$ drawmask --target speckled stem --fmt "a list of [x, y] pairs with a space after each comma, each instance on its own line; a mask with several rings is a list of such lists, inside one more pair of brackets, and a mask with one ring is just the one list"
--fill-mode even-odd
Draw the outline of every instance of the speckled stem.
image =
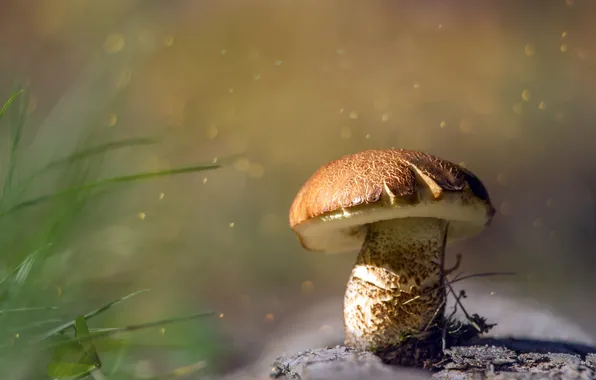
[[447, 224], [444, 220], [432, 218], [405, 218], [374, 223], [369, 226], [364, 244], [358, 256], [347, 285], [344, 302], [345, 345], [365, 349], [379, 349], [400, 344], [401, 340], [408, 335], [420, 333], [436, 320], [443, 317], [446, 292], [440, 285], [440, 260], [442, 251], [443, 237]]

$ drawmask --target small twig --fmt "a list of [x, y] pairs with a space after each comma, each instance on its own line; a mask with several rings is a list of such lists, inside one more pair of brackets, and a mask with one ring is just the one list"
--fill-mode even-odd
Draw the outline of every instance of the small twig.
[[[468, 313], [461, 302], [460, 297], [456, 297], [456, 302], [459, 306], [464, 314], [466, 318], [472, 325], [478, 331], [482, 333], [482, 330], [478, 325], [472, 318]], [[455, 294], [455, 292], [452, 287], [451, 283], [447, 282], [447, 285], [450, 289], [453, 294]], [[465, 292], [464, 294], [462, 290], [460, 294], [463, 293], [463, 297], [465, 298]]]
[[[449, 228], [449, 222], [447, 222], [445, 228], [442, 241], [441, 254], [439, 262], [433, 262], [440, 267], [439, 288], [434, 287], [425, 289], [418, 295], [404, 302], [402, 305], [405, 305], [419, 298], [426, 293], [439, 290], [446, 289], [445, 298], [434, 312], [433, 316], [423, 331], [424, 333], [430, 328], [440, 312], [444, 307], [446, 303], [446, 298], [451, 294], [453, 294], [456, 302], [450, 315], [444, 320], [442, 328], [442, 351], [445, 351], [447, 343], [447, 329], [449, 322], [457, 312], [459, 307], [463, 312], [468, 322], [481, 334], [483, 330], [467, 311], [463, 305], [461, 299], [466, 298], [466, 294], [463, 289], [457, 295], [453, 288], [452, 284], [463, 280], [475, 277], [480, 277], [498, 275], [516, 275], [512, 272], [491, 272], [468, 275], [464, 276], [460, 273], [451, 281], [446, 277], [460, 268], [462, 257], [461, 253], [456, 254], [456, 262], [450, 269], [445, 269], [446, 253], [446, 246]], [[460, 325], [456, 332], [463, 327]]]
[[464, 274], [464, 272], [461, 272], [457, 273], [453, 279], [452, 281], [451, 279], [452, 283], [454, 281], [458, 281]]
[[445, 281], [446, 275], [445, 271], [446, 249], [447, 238], [449, 227], [449, 222], [447, 222], [445, 226], [445, 227], [442, 240], [442, 244], [440, 262], [440, 284], [441, 286], [445, 286]]
[[457, 283], [457, 282], [468, 279], [478, 277], [499, 276], [503, 275], [505, 276], [509, 275], [510, 276], [514, 276], [518, 274], [515, 272], [486, 272], [484, 273], [480, 273], [467, 275], [463, 276], [459, 275], [457, 277], [450, 281], [451, 284]]
[[461, 263], [462, 254], [460, 253], [459, 252], [456, 256], [456, 262], [451, 268], [444, 270], [445, 276], [447, 276], [449, 275], [458, 269]]
[[[460, 267], [462, 255], [459, 252], [456, 256], [456, 262], [452, 267], [448, 269], [444, 269], [444, 268], [442, 270], [445, 275], [446, 276], [452, 273]], [[433, 265], [434, 264], [440, 267], [441, 267], [442, 264], [444, 266], [444, 261], [443, 263], [441, 259], [441, 262], [437, 262], [433, 261]]]
[[454, 334], [458, 333], [464, 326], [464, 324], [458, 323], [460, 324], [456, 324], [456, 329], [449, 331], [449, 333], [453, 335]]
[[418, 295], [414, 297], [409, 299], [406, 301], [402, 303], [402, 306], [412, 302], [420, 298], [421, 296], [422, 295]]
[[440, 307], [437, 307], [433, 315], [433, 316], [423, 331], [427, 331], [434, 322], [440, 311], [442, 310], [446, 303], [445, 299], [444, 299], [439, 306]]
[[437, 368], [441, 368], [442, 365], [447, 362], [451, 360], [448, 358], [444, 358], [444, 359], [434, 364], [433, 363], [433, 367]]
[[[447, 222], [445, 228], [442, 241], [441, 255], [440, 266], [440, 282], [441, 292], [445, 288], [446, 284], [445, 261], [446, 257], [446, 248], [447, 238], [449, 227], [449, 222]], [[447, 324], [444, 320], [443, 324], [442, 335], [442, 351], [444, 351], [446, 346], [446, 326]], [[442, 304], [446, 304], [446, 298], [448, 294], [445, 294], [445, 298], [443, 300]]]
[[[442, 245], [440, 261], [439, 266], [440, 264], [440, 285], [438, 290], [442, 290], [445, 286], [444, 285], [445, 279], [447, 274], [444, 268], [445, 264], [446, 255], [445, 254], [446, 250], [447, 234], [449, 226], [449, 222], [447, 222], [445, 226], [444, 232], [442, 240]], [[427, 331], [430, 327], [435, 321], [435, 319], [446, 303], [444, 298], [441, 303], [437, 308], [429, 322], [423, 331]], [[454, 267], [458, 267], [461, 259], [461, 255], [458, 255], [456, 263]], [[426, 291], [435, 291], [432, 288]], [[409, 302], [409, 300], [405, 302]]]
[[[463, 273], [458, 274], [453, 280], [444, 280], [452, 284], [459, 282], [466, 279], [477, 277], [485, 277], [503, 275], [518, 275], [514, 272], [486, 272], [484, 273], [480, 273], [468, 275], [463, 276]], [[424, 295], [437, 289], [429, 287], [424, 289], [420, 294], [420, 296]], [[451, 293], [447, 285], [441, 285], [440, 288], [447, 288], [447, 297]]]
[[[466, 296], [465, 292], [463, 289], [458, 296], [454, 294], [454, 298], [456, 299], [456, 303], [453, 308], [453, 310], [449, 316], [447, 317], [446, 321], [448, 321], [452, 320], [458, 309], [458, 304], [462, 304], [460, 302], [461, 298], [465, 298]], [[446, 344], [447, 328], [448, 323], [446, 322], [443, 327], [442, 332], [442, 350], [443, 352], [446, 348]], [[450, 288], [449, 293], [453, 292]], [[458, 327], [461, 328], [462, 326]]]
[[[448, 315], [448, 319], [452, 319], [455, 315], [457, 312], [458, 308], [458, 304], [457, 301], [453, 308], [453, 310], [449, 316]], [[455, 300], [461, 300], [461, 298], [465, 298], [466, 296], [466, 294], [464, 290], [461, 290], [459, 294], [460, 295], [455, 295], [453, 296], [457, 299]]]
[[447, 327], [447, 323], [445, 322], [442, 329], [441, 342], [442, 346], [441, 347], [441, 351], [444, 353], [446, 349], [446, 345]]

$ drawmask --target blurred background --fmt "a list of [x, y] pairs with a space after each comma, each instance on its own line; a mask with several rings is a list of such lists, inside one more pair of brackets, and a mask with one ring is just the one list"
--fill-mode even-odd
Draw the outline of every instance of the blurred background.
[[[492, 225], [482, 235], [452, 247], [448, 256], [463, 253], [463, 272], [516, 271], [516, 277], [485, 277], [478, 281], [486, 292], [543, 305], [596, 335], [594, 292], [596, 260], [596, 44], [596, 3], [589, 0], [475, 1], [222, 0], [218, 1], [165, 0], [4, 0], [0, 8], [0, 93], [3, 101], [9, 97], [17, 80], [27, 86], [27, 116], [18, 157], [22, 174], [74, 151], [82, 140], [92, 143], [137, 137], [159, 138], [159, 144], [109, 152], [93, 171], [97, 178], [178, 167], [199, 162], [224, 162], [224, 168], [128, 185], [88, 204], [61, 236], [60, 250], [43, 262], [23, 302], [56, 306], [72, 317], [138, 289], [153, 289], [107, 312], [97, 323], [104, 327], [142, 322], [208, 310], [217, 311], [215, 319], [138, 332], [145, 340], [185, 345], [186, 349], [130, 352], [126, 359], [131, 372], [139, 378], [203, 360], [209, 373], [221, 373], [250, 364], [288, 319], [322, 305], [333, 305], [331, 321], [313, 321], [320, 334], [341, 335], [341, 297], [356, 254], [326, 255], [305, 252], [288, 226], [288, 209], [302, 183], [321, 165], [340, 156], [365, 149], [398, 147], [425, 151], [468, 167], [486, 183], [498, 212]], [[28, 214], [12, 225], [12, 238], [36, 235], [42, 217]], [[9, 119], [0, 133], [0, 152], [9, 152]], [[40, 195], [61, 187], [59, 178], [38, 184]], [[14, 261], [7, 251], [0, 258], [3, 272], [10, 271]], [[0, 158], [0, 174], [7, 169]]]

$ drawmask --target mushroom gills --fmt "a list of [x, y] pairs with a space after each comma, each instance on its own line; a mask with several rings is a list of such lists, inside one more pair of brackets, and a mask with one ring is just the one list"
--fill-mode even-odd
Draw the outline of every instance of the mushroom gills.
[[372, 223], [368, 226], [364, 243], [360, 251], [348, 282], [344, 303], [345, 345], [366, 349], [377, 348], [397, 345], [408, 335], [423, 331], [436, 320], [443, 317], [446, 290], [441, 286], [440, 260], [443, 249], [444, 236], [448, 224], [446, 220], [434, 218], [410, 218], [386, 220]]

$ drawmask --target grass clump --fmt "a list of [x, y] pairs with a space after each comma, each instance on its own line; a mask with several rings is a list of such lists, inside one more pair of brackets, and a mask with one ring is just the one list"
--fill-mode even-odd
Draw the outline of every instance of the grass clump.
[[[31, 378], [74, 379], [90, 377], [98, 379], [131, 378], [131, 369], [126, 364], [126, 356], [134, 356], [134, 346], [127, 333], [139, 330], [162, 327], [173, 323], [208, 317], [214, 313], [206, 312], [120, 327], [102, 328], [95, 327], [94, 318], [146, 290], [136, 291], [93, 310], [80, 313], [81, 306], [92, 303], [86, 298], [70, 299], [71, 304], [53, 305], [49, 283], [83, 269], [66, 267], [50, 273], [45, 268], [48, 260], [61, 256], [67, 251], [71, 237], [84, 216], [86, 209], [122, 185], [158, 178], [217, 169], [219, 164], [198, 164], [166, 170], [135, 173], [120, 176], [97, 178], [103, 157], [116, 150], [154, 144], [155, 140], [147, 138], [133, 138], [94, 144], [93, 130], [89, 132], [74, 151], [33, 168], [23, 169], [20, 164], [22, 157], [35, 154], [27, 151], [23, 144], [27, 112], [27, 96], [23, 90], [14, 92], [0, 108], [0, 152], [7, 151], [0, 161], [0, 370], [3, 379], [27, 379]], [[189, 374], [205, 367], [199, 363], [189, 363], [158, 378], [170, 378]]]

